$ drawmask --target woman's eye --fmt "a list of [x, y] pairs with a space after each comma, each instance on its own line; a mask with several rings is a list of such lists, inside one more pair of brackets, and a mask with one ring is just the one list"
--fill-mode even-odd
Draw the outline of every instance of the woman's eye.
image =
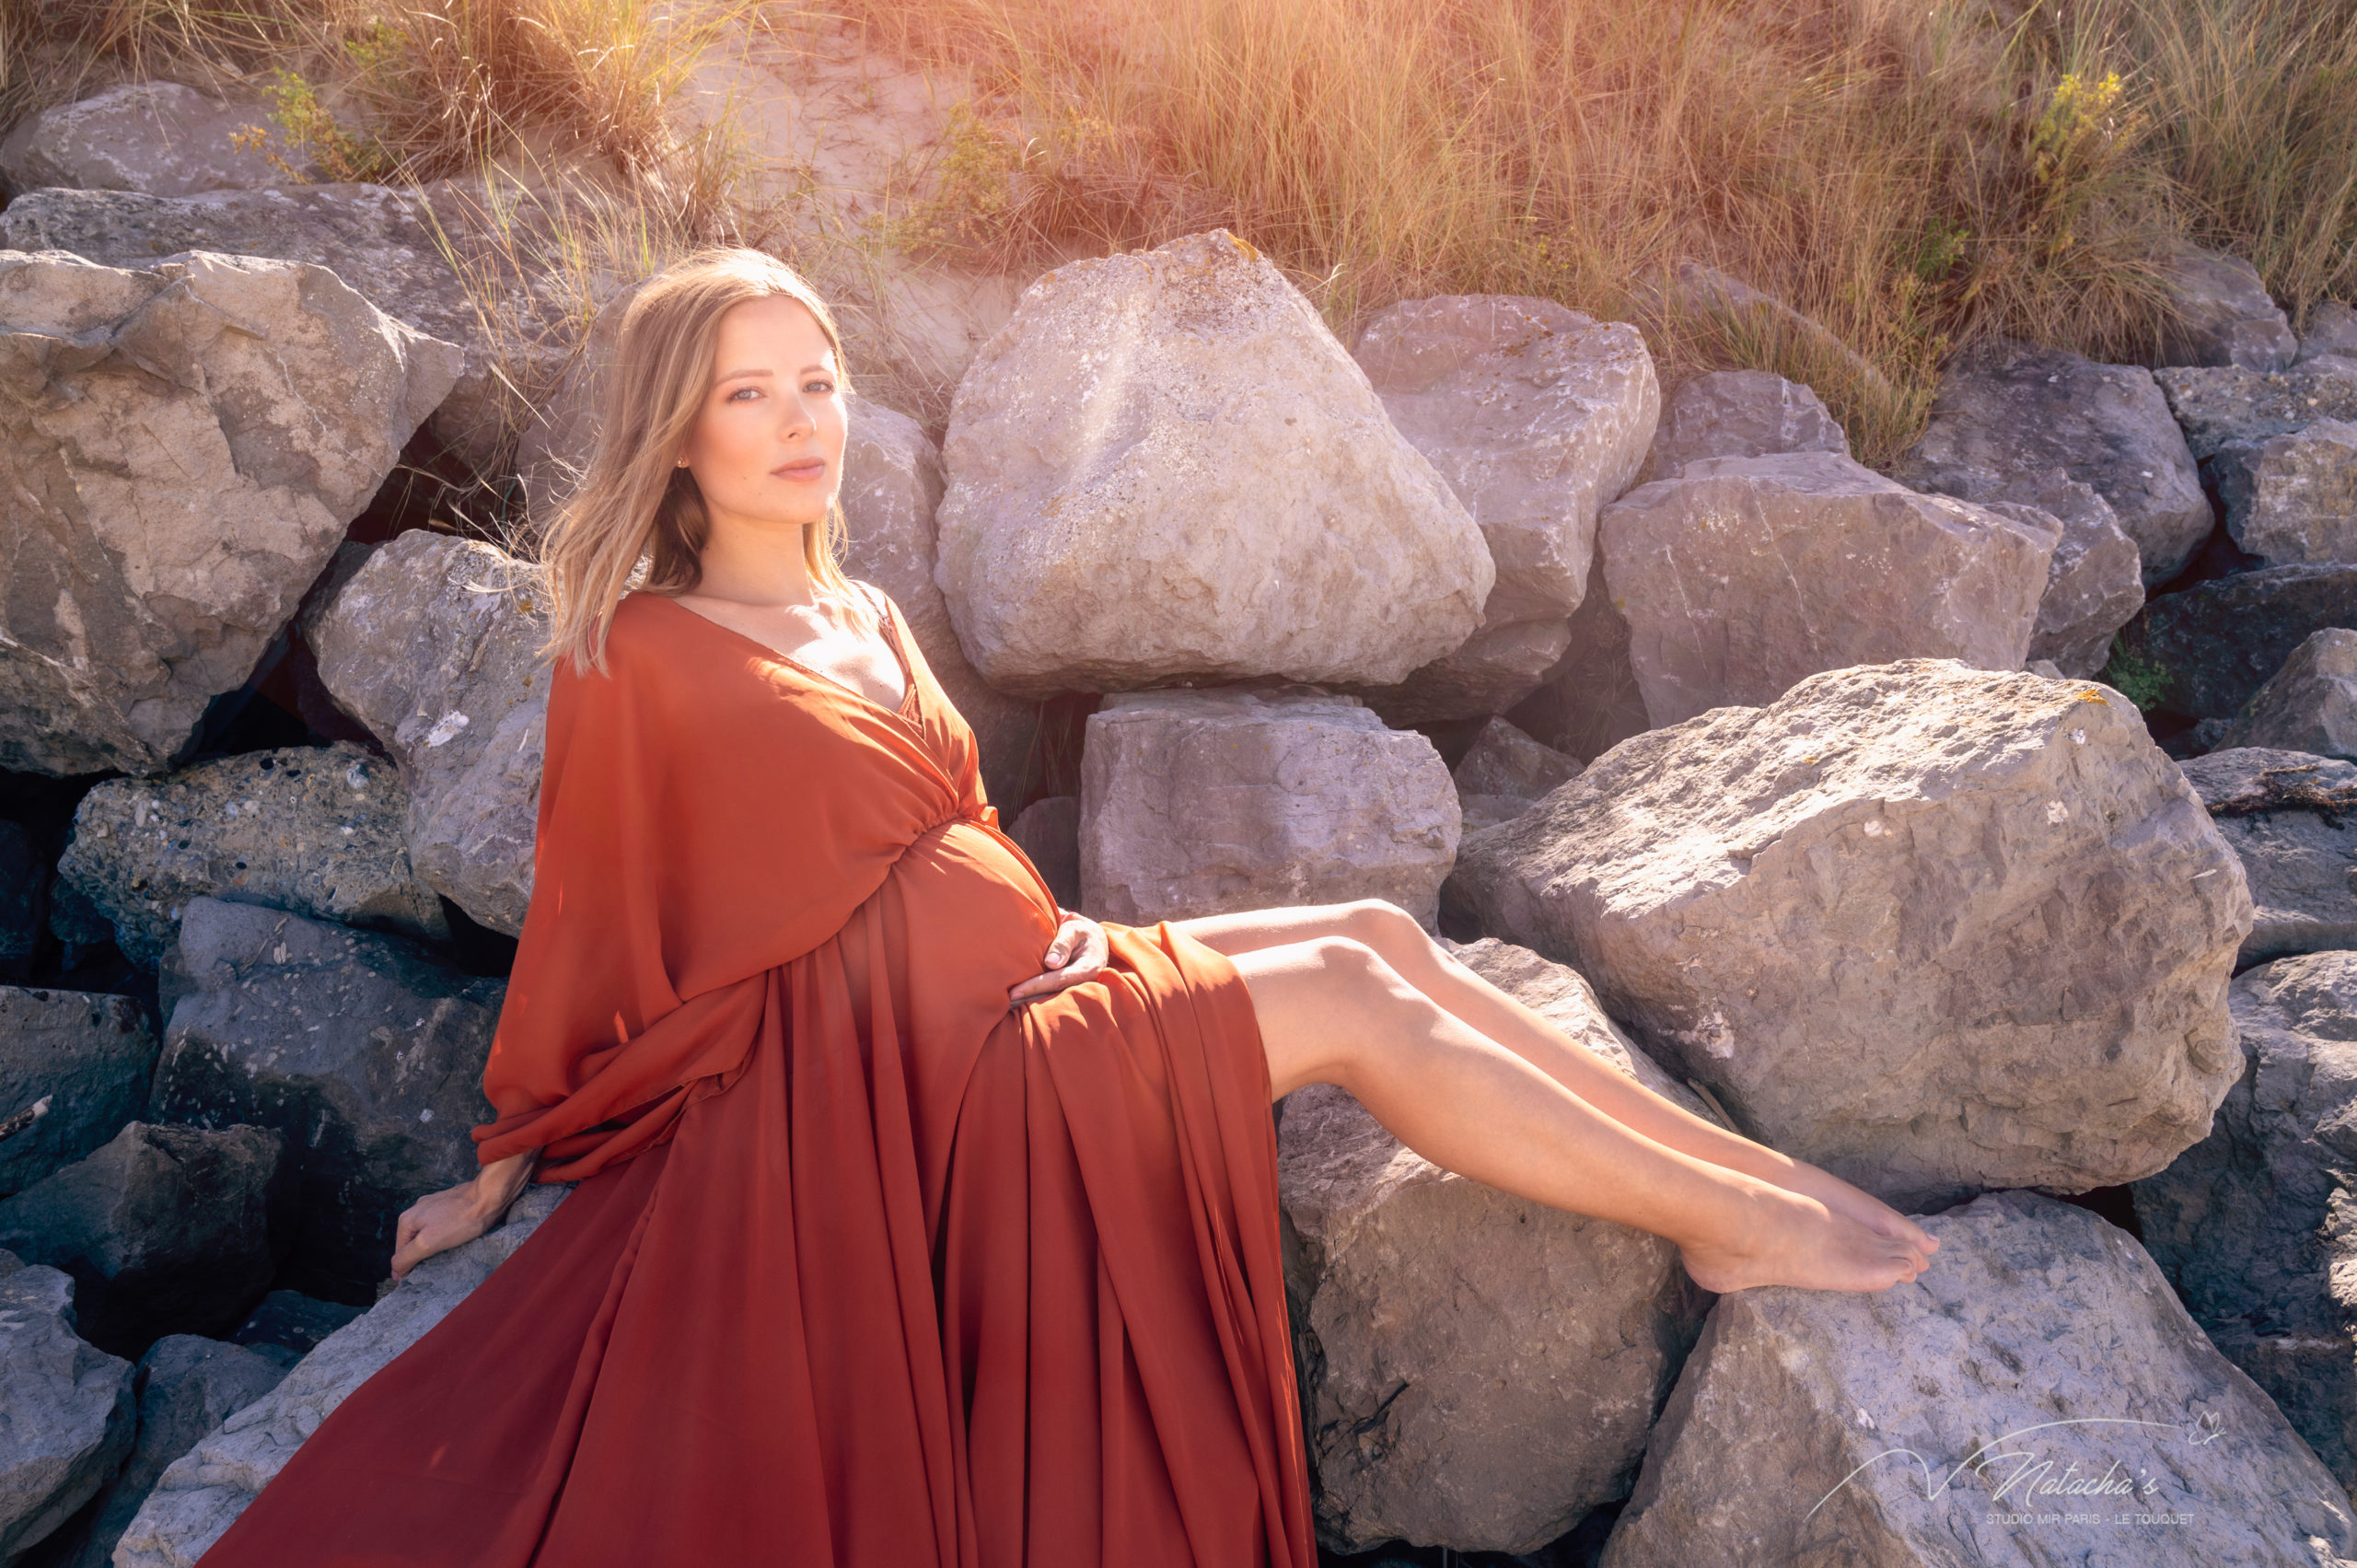
[[831, 394], [836, 389], [831, 381], [820, 378], [806, 384], [805, 390], [823, 395]]
[[759, 397], [760, 393], [760, 389], [751, 387], [738, 388], [729, 395], [729, 401], [737, 401], [741, 399]]

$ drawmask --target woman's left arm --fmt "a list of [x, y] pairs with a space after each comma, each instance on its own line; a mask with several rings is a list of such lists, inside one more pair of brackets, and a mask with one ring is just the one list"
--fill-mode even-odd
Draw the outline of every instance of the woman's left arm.
[[1102, 925], [1078, 912], [1060, 909], [1060, 926], [1043, 958], [1043, 972], [1009, 989], [1010, 1005], [1051, 993], [1097, 977], [1106, 968], [1110, 949]]

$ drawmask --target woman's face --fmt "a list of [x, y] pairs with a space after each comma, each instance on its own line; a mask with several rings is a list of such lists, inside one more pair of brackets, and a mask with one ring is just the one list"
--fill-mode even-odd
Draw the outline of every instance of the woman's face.
[[772, 296], [737, 304], [719, 319], [712, 382], [681, 452], [712, 514], [742, 521], [799, 527], [822, 521], [840, 487], [848, 420], [833, 349], [813, 315], [788, 296]]

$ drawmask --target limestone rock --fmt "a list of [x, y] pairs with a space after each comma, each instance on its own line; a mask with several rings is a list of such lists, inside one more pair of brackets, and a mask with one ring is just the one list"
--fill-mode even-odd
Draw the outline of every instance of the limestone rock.
[[83, 797], [59, 874], [112, 921], [119, 947], [136, 963], [152, 967], [177, 938], [178, 914], [191, 897], [213, 896], [273, 906], [348, 924], [447, 941], [450, 933], [438, 899], [413, 873], [402, 837], [409, 806], [394, 769], [348, 741], [325, 748], [284, 748], [227, 756], [158, 779], [102, 782]]
[[2299, 354], [2299, 344], [2282, 311], [2270, 297], [2256, 267], [2241, 258], [2189, 248], [2170, 260], [2164, 273], [2177, 318], [2164, 335], [2160, 363], [2175, 366], [2235, 366], [2262, 372], [2288, 369]]
[[97, 1493], [131, 1447], [136, 1424], [131, 1362], [99, 1352], [74, 1333], [73, 1281], [56, 1269], [25, 1266], [9, 1253], [0, 1256], [0, 1389], [6, 1389], [5, 1419], [0, 1419], [0, 1562], [46, 1539]]
[[[1898, 478], [1911, 483], [1923, 470], [1983, 470], [2005, 478], [2045, 476], [2056, 468], [2101, 494], [2139, 550], [2146, 587], [2168, 581], [2182, 570], [2213, 528], [2213, 517], [2185, 436], [2152, 371], [2138, 366], [2100, 365], [2064, 350], [2034, 348], [2007, 340], [1992, 340], [1959, 357], [1945, 377], [1926, 431], [1892, 469]], [[2244, 375], [2240, 372], [2166, 371], [2161, 376]]]
[[1548, 747], [1502, 718], [1487, 719], [1451, 776], [1460, 795], [1510, 796], [1534, 802], [1579, 774], [1583, 766], [1577, 759]]
[[398, 1214], [418, 1197], [471, 1178], [477, 1166], [470, 1128], [495, 1119], [479, 1086], [505, 988], [502, 980], [469, 976], [401, 941], [251, 905], [196, 898], [186, 908], [177, 958], [187, 977], [173, 1001], [149, 1109], [152, 1119], [209, 1126], [245, 1122], [284, 1131], [299, 1208], [293, 1251], [276, 1283], [331, 1299], [359, 1297], [386, 1275]]
[[1143, 252], [1067, 263], [1031, 285], [1006, 327], [981, 349], [958, 386], [943, 453], [949, 483], [938, 513], [938, 579], [962, 646], [990, 683], [1016, 695], [1135, 689], [1182, 678], [1281, 677], [1387, 686], [1461, 645], [1477, 626], [1496, 575], [1478, 528], [1431, 463], [1398, 433], [1362, 372], [1296, 290], [1259, 253], [1221, 229]]
[[1657, 1428], [1635, 1492], [1605, 1551], [1604, 1568], [1760, 1568], [1835, 1561], [1863, 1568], [1920, 1568], [1926, 1564], [2084, 1564], [2087, 1568], [2146, 1568], [2153, 1563], [2263, 1563], [2341, 1568], [2357, 1551], [2347, 1497], [2263, 1394], [2207, 1342], [2135, 1241], [2088, 1212], [2028, 1193], [2007, 1191], [1922, 1222], [1943, 1242], [1932, 1267], [1914, 1283], [1875, 1295], [1765, 1287], [1721, 1296]]
[[423, 1336], [526, 1241], [571, 1187], [534, 1185], [517, 1198], [503, 1225], [471, 1242], [424, 1260], [366, 1314], [333, 1334], [264, 1397], [230, 1415], [164, 1471], [116, 1549], [115, 1568], [190, 1568], [284, 1466], [297, 1447], [354, 1389]]
[[1596, 757], [1628, 737], [1643, 731], [1651, 725], [1631, 663], [1630, 626], [1618, 607], [1600, 552], [1591, 568], [1589, 594], [1567, 622], [1571, 643], [1535, 692], [1504, 716], [1556, 750], [1581, 757]]
[[191, 742], [213, 696], [240, 687], [419, 424], [452, 384], [459, 351], [403, 328], [319, 266], [194, 253], [126, 272], [60, 255], [0, 251], [0, 365], [16, 394], [0, 405], [0, 470], [15, 499], [0, 664], [0, 766], [64, 775], [111, 768], [144, 774], [167, 769]]
[[271, 1231], [284, 1197], [279, 1180], [284, 1142], [276, 1132], [242, 1124], [216, 1131], [152, 1125], [134, 1121], [94, 1154], [0, 1202], [0, 1245], [29, 1260], [62, 1269], [75, 1278], [78, 1330], [94, 1344], [118, 1353], [136, 1353], [166, 1331], [227, 1332], [265, 1294], [276, 1259]]
[[488, 543], [420, 530], [405, 532], [376, 549], [331, 598], [319, 600], [301, 629], [337, 706], [365, 726], [397, 760], [407, 797], [406, 845], [416, 877], [491, 929], [518, 935], [529, 898], [550, 674], [537, 651], [547, 629], [537, 570]]
[[2210, 459], [2234, 442], [2259, 442], [2302, 430], [2320, 421], [2357, 421], [2357, 381], [2311, 367], [2270, 374], [2235, 367], [2218, 368], [2166, 368], [2154, 375], [2184, 434], [2191, 454], [2198, 459]]
[[287, 142], [264, 108], [222, 102], [178, 82], [148, 81], [115, 85], [84, 99], [27, 115], [0, 143], [0, 180], [17, 193], [46, 187], [137, 192], [161, 196], [180, 196], [220, 189], [250, 189], [296, 181], [259, 149], [238, 146], [231, 138], [248, 128], [261, 129], [266, 144], [301, 174], [309, 162]]
[[[1278, 1140], [1289, 1283], [1321, 1540], [1337, 1551], [1357, 1551], [1394, 1537], [1462, 1551], [1530, 1551], [1569, 1530], [1590, 1508], [1627, 1494], [1652, 1423], [1698, 1330], [1708, 1297], [1687, 1279], [1673, 1244], [1654, 1236], [1511, 1196], [1430, 1164], [1402, 1145], [1340, 1086], [1313, 1084], [1286, 1097]], [[1484, 940], [1455, 956], [1643, 1083], [1703, 1114], [1702, 1104], [1648, 1061], [1611, 1024], [1579, 975], [1524, 949]]]
[[1364, 694], [1393, 725], [1502, 711], [1528, 694], [1565, 645], [1562, 623], [1585, 595], [1598, 508], [1628, 488], [1643, 460], [1661, 409], [1658, 384], [1641, 333], [1627, 323], [1602, 323], [1550, 300], [1504, 296], [1453, 296], [1400, 302], [1377, 313], [1366, 324], [1353, 354], [1395, 425], [1431, 462], [1479, 526], [1497, 572], [1481, 626], [1468, 643], [1389, 691]]
[[99, 1148], [144, 1107], [158, 1044], [136, 1000], [130, 996], [0, 986], [0, 1121], [16, 1116], [45, 1099], [49, 1108], [30, 1127], [0, 1142], [0, 1197], [20, 1191]]
[[2190, 718], [2233, 720], [2305, 640], [2323, 629], [2357, 627], [2357, 565], [2306, 564], [2267, 567], [2197, 583], [2188, 589], [2150, 600], [2120, 633], [2120, 649], [2150, 676], [2152, 690], [2138, 694], [2151, 711]]
[[2255, 923], [2241, 947], [2236, 962], [2247, 965], [2284, 955], [2357, 947], [2357, 823], [2343, 815], [2357, 809], [2357, 765], [2301, 752], [2234, 747], [2187, 761], [2180, 766], [2242, 866], [2255, 909]]
[[2357, 953], [2332, 951], [2280, 958], [2237, 976], [2229, 993], [2247, 1066], [2219, 1108], [2212, 1135], [2131, 1191], [2145, 1245], [2211, 1341], [2267, 1392], [2346, 1490], [2357, 1486], [2357, 1255], [2344, 1222], [2357, 1163], [2349, 1131], [2357, 1102]]
[[2311, 308], [2307, 331], [2302, 338], [2297, 368], [2357, 378], [2357, 308], [2342, 302], [2326, 302]]
[[1233, 911], [1383, 897], [1430, 924], [1461, 832], [1456, 797], [1446, 766], [1426, 738], [1387, 728], [1353, 698], [1281, 691], [1176, 691], [1142, 693], [1109, 701], [1086, 722], [1079, 826], [1082, 909], [1098, 918], [1135, 923]]
[[1031, 860], [1050, 887], [1061, 907], [1076, 910], [1081, 902], [1078, 840], [1081, 801], [1077, 796], [1058, 796], [1036, 801], [1015, 819], [1007, 833]]
[[1848, 455], [1850, 449], [1845, 431], [1812, 389], [1763, 370], [1712, 371], [1685, 380], [1667, 398], [1639, 482], [1676, 477], [1688, 462], [1709, 458], [1753, 457], [1801, 451], [1826, 451]]
[[2256, 747], [2357, 760], [2357, 631], [2330, 627], [2307, 637], [2258, 691], [2224, 736], [2222, 745], [2230, 748]]
[[1823, 670], [1913, 656], [1952, 656], [1986, 668], [2019, 669], [2026, 656], [2060, 530], [1944, 497], [1920, 494], [1837, 453], [1812, 452], [1689, 462], [1678, 476], [1637, 488], [1604, 511], [1601, 539], [1617, 609], [1631, 627], [1631, 659], [1653, 724], [1668, 725], [1717, 706], [1771, 702], [1800, 679]]
[[2265, 440], [2228, 442], [2212, 459], [2229, 532], [2238, 546], [2268, 564], [2314, 563], [2357, 563], [2357, 423], [2328, 419]]
[[1623, 742], [1520, 819], [1468, 837], [1447, 891], [1453, 916], [1580, 968], [1615, 1016], [1671, 1071], [1707, 1083], [1749, 1132], [1904, 1205], [2006, 1185], [2083, 1191], [2149, 1175], [2200, 1137], [2236, 1069], [2223, 991], [2253, 913], [2239, 868], [2193, 791], [2124, 698], [2106, 688], [1919, 659], [1813, 676], [1767, 708], [1726, 708]]

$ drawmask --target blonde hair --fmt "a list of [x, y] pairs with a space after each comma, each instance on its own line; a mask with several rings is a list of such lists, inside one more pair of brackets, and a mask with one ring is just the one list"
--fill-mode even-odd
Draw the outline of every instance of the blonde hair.
[[[794, 269], [763, 252], [741, 247], [697, 250], [643, 283], [623, 312], [612, 360], [603, 370], [596, 442], [580, 482], [548, 530], [540, 552], [543, 590], [550, 602], [549, 635], [539, 649], [542, 657], [571, 656], [577, 675], [591, 666], [605, 674], [604, 644], [616, 605], [633, 587], [673, 592], [693, 588], [701, 577], [700, 552], [711, 526], [696, 481], [677, 460], [710, 389], [719, 319], [735, 304], [777, 296], [791, 297], [811, 312], [835, 354], [840, 390], [851, 391], [840, 332], [825, 303]], [[816, 589], [834, 595], [856, 616], [862, 604], [839, 565], [848, 533], [839, 502], [830, 501], [825, 519], [804, 528], [804, 560]]]

